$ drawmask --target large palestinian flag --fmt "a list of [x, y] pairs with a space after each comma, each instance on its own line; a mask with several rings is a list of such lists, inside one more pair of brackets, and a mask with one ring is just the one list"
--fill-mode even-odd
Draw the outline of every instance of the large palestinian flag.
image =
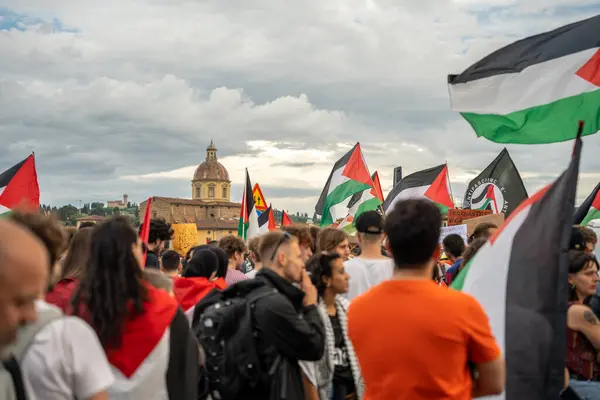
[[600, 182], [586, 199], [577, 209], [574, 215], [574, 219], [573, 223], [576, 225], [581, 225], [586, 226], [594, 220], [600, 219]]
[[448, 76], [452, 108], [460, 113], [471, 124], [476, 134], [495, 142], [529, 144], [559, 142], [574, 138], [571, 123], [578, 120], [585, 120], [584, 135], [597, 132], [600, 128], [600, 15], [515, 42], [489, 55], [460, 74]]
[[450, 208], [455, 208], [450, 193], [450, 184], [448, 178], [448, 171], [446, 163], [438, 166], [416, 172], [407, 176], [397, 183], [388, 195], [383, 204], [384, 212], [392, 212], [394, 206], [398, 201], [410, 198], [427, 198], [437, 203], [444, 213]]
[[490, 210], [494, 213], [504, 213], [507, 217], [522, 202], [528, 197], [525, 187], [518, 171], [507, 150], [503, 149], [497, 157], [475, 178], [470, 182], [465, 193], [463, 204], [464, 209], [483, 210]]
[[519, 205], [499, 230], [465, 267], [450, 286], [470, 294], [478, 300], [488, 315], [494, 335], [503, 351], [506, 362], [507, 378], [505, 394], [497, 398], [516, 399], [546, 399], [557, 398], [564, 384], [564, 373], [566, 350], [566, 316], [568, 296], [568, 252], [582, 140], [578, 139], [573, 159], [567, 170], [553, 183]]
[[331, 210], [336, 205], [341, 203], [355, 194], [369, 188], [373, 187], [373, 182], [369, 173], [361, 151], [360, 143], [357, 143], [353, 148], [335, 163], [315, 208], [316, 213], [321, 216], [321, 226], [326, 226], [331, 225], [334, 221]]
[[242, 204], [240, 212], [240, 217], [238, 225], [238, 236], [244, 239], [247, 239], [260, 234], [258, 219], [258, 215], [255, 206], [252, 191], [252, 185], [249, 176], [248, 170], [246, 168], [246, 179], [242, 197]]
[[39, 203], [40, 193], [38, 183], [34, 153], [30, 156], [0, 174], [0, 214], [3, 214], [16, 207], [39, 208], [40, 202]]

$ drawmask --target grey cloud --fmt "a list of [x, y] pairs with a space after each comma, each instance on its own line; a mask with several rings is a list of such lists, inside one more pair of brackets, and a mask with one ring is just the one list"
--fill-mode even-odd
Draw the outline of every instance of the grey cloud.
[[[84, 5], [64, 0], [49, 3], [39, 0], [6, 0], [6, 6], [49, 20], [56, 16], [67, 25], [79, 28], [81, 33], [0, 32], [0, 139], [5, 145], [0, 150], [0, 169], [36, 150], [43, 196], [62, 203], [87, 196], [96, 200], [126, 192], [139, 201], [150, 195], [190, 196], [188, 181], [121, 181], [118, 177], [171, 170], [203, 162], [208, 141], [213, 138], [221, 156], [261, 154], [245, 143], [252, 140], [280, 141], [279, 148], [336, 150], [330, 160], [323, 160], [323, 169], [329, 171], [334, 160], [346, 151], [335, 144], [361, 142], [370, 169], [383, 171], [388, 178], [394, 165], [403, 165], [407, 174], [448, 160], [452, 178], [454, 170], [476, 175], [504, 146], [476, 138], [470, 127], [449, 109], [445, 74], [459, 71], [497, 47], [519, 37], [577, 19], [578, 15], [565, 16], [542, 13], [534, 20], [526, 6], [537, 10], [534, 2], [525, 0], [516, 7], [493, 9], [483, 23], [473, 11], [449, 1], [375, 1], [370, 8], [365, 2], [353, 0], [338, 9], [325, 2], [308, 5], [269, 0], [222, 2], [91, 0]], [[542, 173], [540, 180], [527, 180], [528, 189], [562, 171], [568, 162], [570, 143], [544, 146], [507, 146], [521, 173]], [[590, 137], [585, 143], [583, 171], [599, 171], [600, 138]], [[286, 188], [286, 181], [270, 189], [280, 197], [315, 197], [313, 192]], [[550, 9], [573, 2], [553, 0], [544, 6]], [[455, 196], [464, 190], [464, 181], [452, 183]], [[299, 160], [290, 160], [287, 166], [312, 166]]]

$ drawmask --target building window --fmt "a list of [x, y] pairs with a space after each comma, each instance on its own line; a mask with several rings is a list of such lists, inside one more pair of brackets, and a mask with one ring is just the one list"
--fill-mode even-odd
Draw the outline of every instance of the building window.
[[153, 212], [152, 215], [153, 213], [153, 218], [157, 218], [157, 211], [153, 211]]
[[208, 197], [210, 198], [214, 198], [215, 196], [215, 187], [213, 186], [209, 186], [208, 191]]
[[222, 190], [222, 196], [223, 198], [227, 198], [227, 187], [223, 187]]
[[196, 187], [196, 197], [199, 198], [200, 198], [200, 187]]
[[211, 231], [207, 231], [207, 234], [210, 235], [211, 233]]
[[234, 233], [231, 231], [229, 231], [229, 235], [232, 235]]

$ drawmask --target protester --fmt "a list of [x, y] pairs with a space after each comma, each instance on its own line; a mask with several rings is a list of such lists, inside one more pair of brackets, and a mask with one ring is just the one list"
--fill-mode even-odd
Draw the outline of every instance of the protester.
[[301, 256], [302, 260], [306, 263], [310, 258], [313, 254], [312, 248], [313, 246], [313, 239], [309, 228], [302, 228], [295, 225], [291, 225], [280, 228], [282, 231], [287, 232], [298, 239], [301, 252]]
[[460, 235], [456, 234], [450, 234], [443, 239], [443, 246], [444, 252], [449, 259], [452, 263], [452, 266], [446, 271], [445, 278], [446, 285], [450, 285], [458, 273], [458, 270], [462, 262], [462, 257], [465, 250], [465, 243], [463, 239]]
[[569, 250], [569, 307], [567, 313], [567, 359], [566, 363], [570, 377], [570, 385], [583, 399], [593, 399], [600, 398], [600, 366], [597, 355], [600, 350], [600, 322], [594, 313], [585, 303], [588, 298], [596, 293], [599, 280], [598, 273], [599, 264], [594, 255], [580, 250]]
[[597, 236], [595, 232], [591, 228], [584, 226], [576, 226], [577, 230], [578, 228], [582, 234], [584, 240], [586, 245], [586, 250], [591, 253], [595, 253], [594, 252], [597, 242]]
[[167, 276], [171, 278], [175, 278], [181, 275], [182, 269], [181, 256], [176, 251], [172, 250], [167, 250], [162, 254], [161, 259], [161, 271]]
[[89, 322], [96, 331], [115, 374], [116, 381], [109, 389], [110, 398], [129, 398], [133, 399], [158, 398], [197, 400], [198, 362], [198, 343], [190, 331], [186, 317], [175, 301], [167, 292], [154, 288], [144, 280], [141, 266], [143, 254], [142, 242], [126, 218], [115, 217], [97, 226], [93, 232], [88, 272], [80, 285], [73, 302], [74, 310], [79, 310], [80, 304], [84, 304], [87, 310], [85, 314], [78, 313]]
[[182, 277], [173, 280], [175, 297], [185, 312], [190, 322], [193, 314], [193, 307], [213, 289], [224, 290], [227, 286], [223, 277], [218, 275], [218, 268], [219, 260], [216, 254], [208, 248], [204, 248], [195, 250], [193, 257], [188, 263]]
[[[457, 291], [441, 288], [431, 281], [432, 271], [439, 257], [439, 238], [442, 221], [439, 208], [432, 201], [421, 199], [410, 199], [396, 203], [395, 207], [386, 217], [385, 231], [395, 266], [394, 278], [377, 286], [353, 301], [348, 313], [349, 334], [359, 360], [366, 386], [366, 398], [379, 400], [396, 399], [464, 399], [502, 393], [504, 385], [505, 367], [499, 348], [492, 334], [488, 319], [483, 309], [473, 297]], [[469, 364], [474, 365], [473, 380]]]
[[262, 267], [262, 262], [258, 250], [260, 240], [260, 236], [252, 237], [248, 242], [249, 256], [252, 261], [254, 268], [250, 271], [245, 274], [249, 278], [255, 278], [256, 274]]
[[308, 394], [315, 391], [319, 394], [313, 397], [322, 400], [351, 400], [362, 399], [363, 386], [359, 365], [351, 342], [348, 337], [347, 322], [347, 312], [349, 303], [343, 295], [348, 291], [350, 277], [345, 269], [342, 258], [336, 253], [321, 253], [309, 260], [312, 272], [311, 279], [317, 289], [319, 296], [318, 308], [326, 333], [326, 342], [325, 354], [321, 360], [315, 362], [301, 361], [300, 365], [308, 381], [304, 384]]
[[220, 238], [218, 246], [220, 248], [226, 253], [228, 260], [228, 267], [225, 279], [228, 286], [232, 285], [240, 281], [248, 279], [248, 278], [240, 269], [245, 259], [245, 254], [247, 250], [245, 243], [241, 238], [231, 235]]
[[488, 239], [498, 230], [498, 226], [493, 223], [482, 223], [477, 225], [468, 239], [468, 245], [474, 240], [481, 237]]
[[[151, 268], [160, 269], [159, 258], [160, 255], [165, 246], [165, 242], [171, 240], [173, 236], [173, 231], [170, 224], [161, 219], [152, 219], [150, 222], [150, 228], [148, 240], [146, 259], [145, 268]], [[143, 228], [143, 223], [140, 227], [140, 233]]]
[[325, 228], [320, 231], [317, 242], [317, 252], [334, 252], [338, 254], [346, 261], [350, 255], [350, 247], [347, 234], [341, 230], [333, 228]]
[[89, 258], [90, 247], [91, 243], [92, 228], [85, 228], [77, 231], [70, 244], [62, 267], [62, 271], [58, 281], [47, 294], [45, 298], [47, 302], [60, 308], [63, 312], [67, 313], [70, 308], [70, 304], [72, 297], [80, 282], [85, 275]]
[[[81, 319], [74, 317], [64, 317], [60, 310], [42, 300], [37, 300], [35, 305], [39, 316], [38, 322], [22, 327], [19, 331], [15, 348], [14, 360], [19, 363], [22, 374], [24, 389], [29, 400], [52, 398], [58, 400], [80, 398], [99, 400], [107, 398], [107, 389], [114, 381], [105, 355], [94, 331]], [[10, 219], [28, 229], [41, 240], [49, 257], [49, 262], [45, 265], [49, 273], [66, 245], [66, 235], [59, 222], [52, 216], [39, 213], [22, 213], [12, 211]]]
[[13, 343], [17, 336], [18, 328], [26, 324], [35, 322], [38, 318], [35, 301], [47, 285], [50, 260], [49, 254], [41, 240], [27, 229], [21, 225], [5, 219], [0, 219], [0, 357], [9, 345]]
[[[324, 354], [325, 340], [324, 328], [316, 306], [318, 293], [305, 272], [298, 240], [289, 234], [279, 231], [273, 231], [262, 235], [259, 246], [259, 254], [264, 263], [263, 267], [257, 274], [255, 279], [278, 291], [256, 301], [254, 311], [257, 352], [266, 371], [273, 371], [273, 375], [268, 377], [246, 397], [254, 399], [304, 399], [304, 389], [298, 360], [319, 361]], [[293, 283], [301, 283], [300, 288]]]
[[172, 278], [164, 274], [160, 271], [153, 268], [143, 270], [143, 277], [149, 284], [158, 289], [164, 290], [172, 296], [174, 296], [173, 287], [173, 282]]
[[360, 248], [360, 255], [345, 262], [344, 264], [346, 271], [351, 277], [349, 285], [349, 289], [346, 295], [349, 301], [364, 293], [370, 288], [377, 285], [383, 281], [391, 279], [393, 272], [393, 263], [391, 259], [381, 254], [381, 246], [383, 238], [384, 226], [384, 219], [382, 215], [375, 211], [367, 211], [358, 216], [355, 222], [355, 226], [357, 231], [357, 237]]

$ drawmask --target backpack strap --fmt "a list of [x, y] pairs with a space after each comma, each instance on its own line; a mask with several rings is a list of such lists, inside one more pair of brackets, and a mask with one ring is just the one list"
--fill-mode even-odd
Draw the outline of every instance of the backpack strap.
[[38, 321], [21, 327], [18, 332], [16, 343], [8, 349], [9, 359], [2, 361], [4, 368], [10, 373], [12, 380], [17, 400], [28, 400], [20, 366], [20, 362], [23, 358], [38, 333], [51, 322], [63, 316], [62, 312], [59, 308], [49, 305], [42, 310], [38, 310]]
[[27, 400], [28, 398], [26, 394], [22, 376], [21, 371], [19, 365], [17, 361], [12, 354], [9, 359], [2, 361], [3, 366], [8, 373], [10, 374], [12, 381], [15, 396], [17, 400]]

